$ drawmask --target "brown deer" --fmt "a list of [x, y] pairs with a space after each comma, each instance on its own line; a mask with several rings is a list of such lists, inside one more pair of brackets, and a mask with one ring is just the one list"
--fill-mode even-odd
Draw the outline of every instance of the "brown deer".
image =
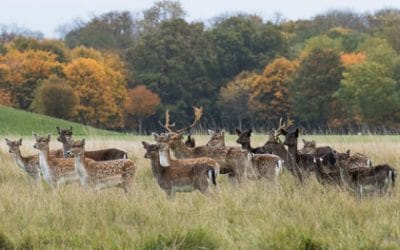
[[73, 159], [64, 158], [60, 158], [54, 157], [49, 155], [50, 134], [47, 136], [39, 136], [35, 133], [32, 133], [35, 139], [35, 143], [33, 147], [39, 151], [39, 163], [40, 169], [42, 176], [47, 183], [53, 187], [57, 187], [63, 183], [69, 183], [79, 181], [79, 177], [75, 170], [74, 165]]
[[[104, 161], [118, 159], [127, 159], [128, 157], [126, 152], [122, 150], [114, 148], [108, 148], [110, 149], [106, 149], [91, 151], [85, 151], [85, 157], [90, 158], [96, 161]], [[66, 153], [68, 152], [70, 148], [69, 139], [72, 139], [73, 132], [72, 131], [72, 127], [71, 125], [70, 129], [61, 129], [58, 127], [56, 127], [59, 136], [58, 136], [57, 140], [63, 144], [63, 152], [64, 158], [66, 158], [71, 157]]]
[[290, 161], [288, 160], [289, 158], [288, 152], [279, 137], [282, 133], [282, 130], [288, 129], [292, 124], [293, 122], [292, 120], [288, 120], [287, 124], [283, 123], [283, 119], [281, 118], [280, 118], [278, 127], [277, 128], [272, 130], [267, 141], [263, 147], [265, 148], [266, 152], [267, 153], [277, 155], [281, 157], [285, 162], [285, 167], [286, 165], [289, 169], [291, 167], [288, 165]]
[[251, 154], [245, 150], [234, 147], [217, 147], [203, 146], [192, 148], [187, 147], [182, 140], [182, 132], [194, 126], [200, 119], [202, 115], [202, 108], [194, 108], [195, 118], [192, 124], [185, 128], [174, 131], [170, 128], [171, 124], [169, 122], [169, 113], [167, 109], [166, 114], [166, 121], [165, 125], [161, 124], [168, 132], [159, 136], [157, 140], [158, 143], [163, 142], [167, 142], [174, 153], [175, 157], [179, 159], [186, 158], [191, 158], [208, 157], [216, 160], [219, 164], [221, 169], [220, 174], [229, 174], [230, 177], [234, 177], [239, 183], [246, 179], [248, 169], [251, 171], [252, 164], [251, 163]]
[[358, 197], [362, 197], [364, 192], [370, 193], [374, 193], [378, 192], [381, 196], [382, 195], [387, 192], [390, 187], [394, 187], [397, 174], [396, 170], [385, 163], [384, 165], [379, 165], [369, 168], [348, 169], [340, 165], [340, 175], [344, 184], [351, 190], [357, 193]]
[[16, 141], [12, 141], [6, 138], [5, 140], [7, 145], [9, 148], [9, 152], [14, 160], [16, 164], [19, 168], [25, 172], [36, 181], [40, 181], [40, 172], [38, 156], [36, 155], [25, 156], [25, 157], [21, 155], [20, 147], [22, 144], [22, 139], [20, 139]]
[[322, 155], [327, 154], [334, 153], [334, 150], [329, 146], [318, 147], [317, 148], [316, 143], [314, 140], [308, 141], [304, 139], [302, 139], [302, 140], [304, 144], [303, 148], [299, 151], [300, 153], [305, 154]]
[[131, 188], [137, 167], [135, 166], [134, 162], [128, 159], [122, 159], [103, 161], [97, 161], [85, 157], [85, 139], [74, 141], [70, 140], [70, 147], [68, 154], [74, 157], [74, 167], [79, 176], [80, 181], [82, 186], [85, 187], [91, 186], [96, 190], [117, 186], [122, 188], [127, 193]]
[[212, 147], [225, 147], [225, 130], [223, 129], [219, 132], [214, 131], [209, 129], [208, 132], [209, 136], [210, 134], [210, 139], [207, 143], [206, 145]]
[[341, 165], [341, 166], [346, 168], [347, 169], [351, 169], [368, 168], [372, 167], [372, 162], [366, 155], [359, 153], [353, 154], [355, 155], [350, 155], [350, 150], [348, 150], [344, 153], [341, 153], [335, 152], [335, 157], [337, 161], [337, 165]]
[[191, 191], [195, 189], [206, 195], [210, 194], [208, 180], [209, 178], [215, 186], [217, 185], [216, 180], [219, 170], [219, 165], [215, 160], [208, 158], [183, 159], [177, 160], [171, 159], [168, 143], [150, 144], [143, 142], [142, 143], [146, 151], [145, 158], [150, 159], [152, 168], [153, 176], [156, 178], [159, 185], [167, 194], [169, 198], [173, 198], [176, 192]]

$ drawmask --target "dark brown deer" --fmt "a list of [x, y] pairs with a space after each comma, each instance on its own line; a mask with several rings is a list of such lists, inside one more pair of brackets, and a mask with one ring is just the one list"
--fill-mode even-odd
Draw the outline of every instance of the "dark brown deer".
[[239, 137], [236, 142], [239, 144], [241, 144], [242, 148], [247, 150], [255, 154], [263, 154], [267, 153], [267, 151], [264, 146], [260, 147], [253, 148], [251, 145], [250, 136], [251, 138], [252, 129], [250, 129], [244, 132], [237, 128], [236, 131], [236, 132]]
[[334, 150], [329, 146], [318, 147], [317, 148], [316, 143], [314, 140], [308, 141], [303, 139], [304, 146], [303, 147], [299, 152], [303, 154], [323, 155], [326, 154], [334, 153]]
[[340, 173], [343, 183], [351, 190], [357, 193], [358, 197], [362, 197], [364, 192], [371, 193], [378, 193], [382, 195], [387, 192], [390, 187], [394, 187], [397, 174], [396, 170], [390, 166], [386, 164], [382, 165], [379, 165], [369, 168], [348, 169], [340, 165]]
[[153, 176], [156, 178], [159, 185], [167, 194], [169, 198], [173, 198], [175, 193], [178, 192], [191, 191], [195, 189], [206, 195], [210, 194], [208, 180], [209, 178], [215, 186], [217, 185], [216, 180], [219, 170], [219, 164], [214, 160], [209, 158], [183, 159], [177, 160], [171, 159], [169, 147], [167, 143], [153, 144], [149, 144], [145, 142], [141, 142], [146, 151], [145, 158], [150, 159], [152, 168]]
[[279, 136], [282, 134], [282, 130], [285, 130], [289, 128], [292, 124], [292, 120], [288, 120], [287, 124], [284, 123], [282, 117], [279, 122], [279, 123], [278, 127], [271, 132], [267, 141], [264, 146], [266, 153], [277, 155], [281, 157], [285, 162], [285, 167], [289, 163], [288, 158], [288, 152], [285, 147], [283, 143], [280, 139]]
[[[103, 161], [121, 159], [127, 159], [127, 153], [124, 151], [119, 149], [113, 148], [107, 148], [109, 149], [105, 149], [90, 151], [85, 151], [85, 157], [92, 159], [96, 161]], [[56, 127], [59, 136], [58, 136], [57, 140], [63, 144], [63, 150], [64, 158], [68, 158], [72, 157], [67, 154], [71, 146], [70, 143], [73, 134], [71, 126], [70, 129], [61, 129], [58, 127]]]
[[189, 158], [209, 157], [215, 160], [219, 163], [221, 169], [220, 174], [229, 174], [230, 177], [234, 177], [239, 183], [246, 179], [247, 171], [252, 171], [251, 154], [245, 150], [234, 147], [217, 147], [203, 146], [192, 148], [186, 146], [182, 140], [183, 139], [182, 132], [193, 127], [200, 119], [202, 115], [202, 108], [194, 108], [195, 118], [190, 126], [174, 131], [170, 128], [171, 124], [169, 122], [169, 113], [167, 109], [166, 113], [165, 124], [159, 123], [169, 132], [161, 135], [155, 135], [157, 142], [167, 142], [174, 154], [177, 159]]

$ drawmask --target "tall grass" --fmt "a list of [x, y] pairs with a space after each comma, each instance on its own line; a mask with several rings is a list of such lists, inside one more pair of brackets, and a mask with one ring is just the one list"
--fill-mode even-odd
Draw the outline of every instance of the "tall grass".
[[[138, 166], [138, 171], [133, 192], [125, 195], [121, 189], [110, 189], [97, 192], [82, 189], [78, 184], [63, 186], [58, 190], [52, 190], [44, 183], [37, 185], [33, 184], [28, 177], [21, 172], [10, 159], [3, 142], [0, 147], [0, 248], [26, 248], [45, 249], [64, 248], [145, 249], [356, 249], [400, 248], [400, 194], [397, 186], [392, 194], [382, 197], [371, 196], [358, 201], [355, 195], [332, 186], [323, 186], [311, 178], [307, 184], [299, 185], [287, 171], [282, 175], [277, 186], [261, 181], [249, 182], [241, 186], [232, 186], [224, 175], [218, 178], [219, 189], [214, 189], [212, 198], [203, 197], [199, 192], [177, 194], [175, 200], [168, 200], [152, 176], [149, 161], [143, 158], [144, 152], [140, 142], [143, 138], [126, 139], [94, 137], [87, 138], [89, 148], [99, 148], [107, 146], [114, 146], [127, 150]], [[397, 167], [399, 160], [398, 137], [373, 136], [367, 137], [354, 137], [320, 136], [314, 138], [322, 145], [329, 144], [340, 150], [350, 149], [354, 152], [363, 152], [370, 156], [375, 163], [387, 162]], [[33, 153], [32, 140], [24, 141], [22, 152]], [[258, 135], [253, 138], [255, 146], [265, 141], [265, 136]], [[206, 142], [207, 136], [196, 137], [198, 145]], [[228, 136], [228, 144], [235, 145], [233, 136]], [[51, 147], [61, 147], [56, 142], [52, 142]], [[148, 142], [153, 140], [149, 137], [145, 137]]]

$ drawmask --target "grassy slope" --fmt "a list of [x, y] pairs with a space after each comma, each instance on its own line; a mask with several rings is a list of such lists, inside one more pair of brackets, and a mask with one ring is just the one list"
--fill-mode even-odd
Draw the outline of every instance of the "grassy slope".
[[[6, 245], [17, 248], [52, 249], [86, 248], [121, 249], [319, 249], [395, 249], [399, 248], [400, 230], [400, 189], [398, 184], [391, 196], [379, 197], [367, 197], [360, 201], [352, 194], [331, 186], [322, 186], [313, 179], [303, 186], [298, 185], [286, 171], [280, 180], [280, 185], [276, 187], [261, 181], [254, 181], [240, 187], [232, 186], [223, 175], [218, 178], [220, 191], [209, 199], [198, 193], [179, 193], [174, 201], [167, 200], [165, 195], [158, 187], [151, 173], [149, 161], [143, 158], [144, 153], [138, 137], [130, 141], [107, 137], [88, 140], [90, 146], [102, 147], [108, 145], [116, 146], [129, 152], [129, 158], [134, 159], [139, 168], [135, 180], [134, 192], [126, 195], [119, 189], [111, 189], [98, 192], [83, 189], [77, 185], [62, 186], [60, 190], [52, 191], [46, 185], [36, 186], [20, 171], [10, 159], [4, 147], [0, 147], [0, 249]], [[362, 152], [370, 156], [375, 163], [387, 162], [396, 167], [400, 164], [399, 138], [394, 136], [364, 137], [354, 137], [320, 136], [315, 138], [321, 144], [330, 144], [336, 148], [342, 150], [349, 148], [354, 152]], [[23, 152], [33, 152], [30, 141], [23, 145]], [[207, 136], [196, 136], [196, 140], [199, 145], [206, 143]], [[265, 136], [258, 135], [254, 138], [254, 146], [265, 140]], [[235, 136], [228, 136], [227, 145], [235, 145]], [[153, 138], [147, 137], [147, 141], [151, 142]]]
[[117, 133], [109, 132], [104, 130], [94, 129], [94, 128], [75, 123], [38, 114], [14, 109], [0, 105], [0, 135], [13, 135], [28, 136], [32, 134], [32, 132], [36, 132], [40, 134], [47, 133], [55, 133], [56, 131], [55, 127], [58, 126], [62, 128], [68, 128], [73, 125], [74, 135], [98, 135], [102, 136], [109, 135], [117, 135]]

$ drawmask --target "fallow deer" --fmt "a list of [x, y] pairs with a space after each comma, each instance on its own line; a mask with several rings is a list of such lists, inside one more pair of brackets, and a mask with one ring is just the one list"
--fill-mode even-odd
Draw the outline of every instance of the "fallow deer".
[[[108, 148], [110, 149], [106, 149], [91, 151], [85, 151], [85, 156], [92, 159], [96, 161], [104, 161], [118, 159], [127, 159], [127, 153], [124, 151], [119, 149], [113, 148]], [[68, 129], [61, 129], [58, 127], [56, 127], [59, 136], [58, 136], [57, 140], [63, 144], [63, 152], [64, 158], [66, 158], [71, 157], [66, 153], [68, 152], [70, 148], [69, 139], [72, 139], [73, 132], [72, 131], [72, 126]]]
[[40, 181], [40, 172], [38, 156], [36, 155], [25, 156], [25, 157], [21, 155], [20, 147], [22, 144], [22, 138], [17, 141], [12, 141], [6, 138], [5, 140], [9, 148], [9, 152], [14, 160], [16, 164], [19, 168], [25, 172], [36, 181]]
[[384, 165], [379, 165], [369, 168], [348, 169], [340, 165], [340, 175], [344, 184], [351, 190], [357, 193], [357, 194], [361, 198], [364, 192], [377, 192], [381, 195], [387, 192], [390, 187], [394, 187], [397, 174], [396, 170], [385, 163]]
[[207, 143], [206, 145], [212, 147], [225, 147], [225, 131], [223, 128], [221, 131], [217, 132], [209, 129], [208, 132], [209, 136], [210, 134], [210, 139]]
[[341, 153], [335, 152], [335, 157], [337, 161], [337, 165], [340, 165], [345, 168], [350, 169], [368, 168], [372, 167], [372, 162], [366, 155], [359, 153], [353, 154], [355, 155], [350, 155], [350, 150], [348, 150], [344, 153]]
[[206, 195], [209, 195], [209, 188], [208, 179], [210, 179], [215, 186], [217, 185], [216, 180], [219, 170], [219, 165], [215, 160], [208, 158], [183, 159], [177, 160], [171, 159], [169, 147], [167, 143], [151, 144], [144, 142], [142, 142], [146, 152], [144, 157], [151, 160], [152, 171], [160, 187], [167, 193], [168, 197], [173, 198], [175, 193], [178, 192], [191, 191], [195, 189]]
[[86, 187], [91, 186], [98, 190], [111, 187], [118, 186], [124, 189], [125, 193], [130, 190], [137, 168], [133, 161], [126, 159], [121, 159], [105, 161], [97, 161], [85, 157], [85, 139], [74, 141], [70, 140], [70, 147], [68, 154], [74, 157], [74, 164], [75, 170], [78, 174], [82, 186]]
[[236, 131], [236, 132], [239, 137], [236, 142], [239, 144], [241, 144], [242, 148], [247, 150], [255, 154], [262, 154], [267, 153], [267, 151], [264, 147], [264, 146], [255, 148], [251, 147], [251, 143], [250, 139], [252, 131], [252, 129], [250, 129], [244, 132], [237, 128]]
[[192, 148], [186, 146], [182, 140], [182, 132], [194, 126], [200, 119], [202, 115], [202, 108], [194, 108], [195, 114], [195, 118], [192, 124], [185, 128], [174, 131], [170, 128], [171, 124], [169, 122], [169, 113], [167, 109], [166, 114], [166, 124], [159, 123], [169, 132], [164, 134], [160, 135], [157, 142], [167, 142], [174, 153], [175, 157], [179, 159], [186, 158], [191, 158], [208, 157], [216, 160], [219, 164], [221, 169], [220, 174], [229, 174], [230, 177], [234, 177], [238, 182], [242, 182], [246, 178], [248, 170], [252, 172], [251, 154], [245, 150], [235, 147], [217, 147], [203, 146]]
[[316, 147], [316, 142], [313, 140], [309, 141], [302, 139], [304, 140], [302, 140], [304, 144], [303, 147], [299, 152], [303, 154], [322, 155], [327, 154], [334, 153], [334, 150], [329, 146]]
[[74, 163], [73, 159], [67, 158], [59, 158], [49, 155], [50, 134], [47, 136], [38, 136], [37, 134], [33, 133], [35, 139], [35, 143], [33, 147], [39, 151], [39, 162], [40, 170], [45, 181], [53, 187], [57, 187], [63, 183], [68, 183], [72, 182], [79, 181], [79, 177], [74, 167]]

